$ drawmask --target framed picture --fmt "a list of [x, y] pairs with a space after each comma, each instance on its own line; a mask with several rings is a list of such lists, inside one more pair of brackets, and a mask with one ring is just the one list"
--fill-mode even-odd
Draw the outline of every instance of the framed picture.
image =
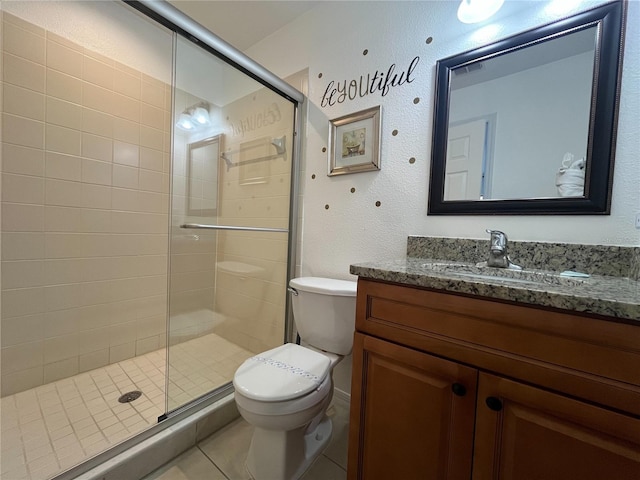
[[380, 170], [380, 139], [381, 107], [377, 106], [362, 111], [340, 117], [330, 121], [331, 126], [329, 140], [329, 157], [328, 176]]

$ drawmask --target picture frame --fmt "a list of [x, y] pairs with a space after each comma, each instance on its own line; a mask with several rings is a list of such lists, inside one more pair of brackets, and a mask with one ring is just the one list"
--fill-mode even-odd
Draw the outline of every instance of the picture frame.
[[380, 142], [381, 108], [380, 105], [331, 120], [330, 121], [329, 149], [328, 176], [332, 176], [370, 171], [380, 170]]

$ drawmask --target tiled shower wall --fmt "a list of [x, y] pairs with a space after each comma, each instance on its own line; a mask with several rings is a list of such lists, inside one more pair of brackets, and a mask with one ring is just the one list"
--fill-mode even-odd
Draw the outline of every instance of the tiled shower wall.
[[2, 369], [1, 392], [3, 396], [163, 347], [165, 326], [167, 279], [169, 161], [171, 92], [168, 85], [4, 12], [2, 22], [2, 245], [2, 303], [1, 307]]

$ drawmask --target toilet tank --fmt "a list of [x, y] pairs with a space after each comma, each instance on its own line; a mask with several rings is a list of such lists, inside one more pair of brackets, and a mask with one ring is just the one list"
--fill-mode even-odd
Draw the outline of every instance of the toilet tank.
[[292, 305], [295, 324], [302, 341], [312, 346], [328, 352], [347, 355], [351, 352], [352, 348], [355, 325], [355, 313], [357, 282], [315, 277], [302, 277], [293, 279], [289, 282], [292, 292]]

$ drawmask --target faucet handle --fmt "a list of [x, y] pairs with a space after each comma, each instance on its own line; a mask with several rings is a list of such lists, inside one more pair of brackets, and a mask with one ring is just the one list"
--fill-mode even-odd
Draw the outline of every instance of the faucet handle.
[[507, 242], [507, 237], [505, 233], [501, 231], [497, 230], [486, 229], [486, 232], [490, 234], [491, 238], [490, 242], [492, 247], [496, 247], [500, 249], [506, 248]]

